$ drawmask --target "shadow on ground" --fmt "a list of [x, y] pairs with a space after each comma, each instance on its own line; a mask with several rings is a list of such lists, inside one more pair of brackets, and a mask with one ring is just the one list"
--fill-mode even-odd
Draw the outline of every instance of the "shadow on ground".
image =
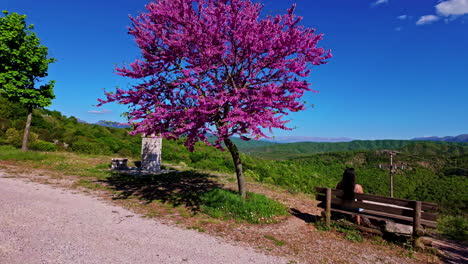
[[113, 199], [117, 200], [120, 199], [137, 198], [148, 204], [155, 200], [172, 204], [174, 207], [182, 205], [187, 207], [194, 211], [199, 210], [201, 194], [222, 186], [213, 180], [216, 176], [200, 173], [193, 171], [185, 171], [183, 172], [174, 172], [157, 175], [133, 176], [122, 174], [114, 174], [106, 180], [101, 181], [119, 193]]
[[433, 247], [437, 248], [442, 254], [442, 258], [445, 263], [453, 264], [464, 263], [468, 263], [468, 241], [463, 241], [465, 242], [450, 240], [445, 238], [438, 235], [433, 235]]
[[308, 213], [304, 213], [297, 209], [293, 208], [292, 207], [289, 211], [290, 214], [306, 222], [307, 223], [315, 223], [319, 221], [320, 221], [320, 217], [316, 215], [313, 215]]

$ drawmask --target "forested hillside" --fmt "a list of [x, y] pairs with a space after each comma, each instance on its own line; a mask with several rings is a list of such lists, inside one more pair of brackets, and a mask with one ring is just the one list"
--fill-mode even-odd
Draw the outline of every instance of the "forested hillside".
[[[311, 154], [332, 152], [355, 151], [390, 149], [399, 149], [422, 141], [400, 140], [357, 140], [349, 142], [328, 143], [312, 142], [306, 142], [270, 145], [262, 147], [251, 146], [253, 147], [242, 148], [242, 151], [249, 155], [272, 159], [287, 159]], [[452, 145], [456, 147], [461, 145], [468, 146], [468, 144], [464, 143], [432, 142], [430, 146], [435, 146], [436, 150], [439, 147], [433, 144], [441, 143], [447, 148]]]
[[455, 142], [464, 142], [468, 143], [468, 134], [460, 134], [462, 135], [455, 136], [437, 137], [425, 137], [411, 139], [414, 140], [433, 141]]
[[[59, 112], [39, 109], [35, 109], [33, 113], [30, 141], [29, 145], [31, 149], [48, 151], [60, 150], [64, 150], [90, 154], [108, 154], [117, 153], [126, 156], [138, 155], [141, 147], [140, 138], [129, 136], [127, 130], [78, 122], [77, 118], [73, 117], [65, 117]], [[13, 145], [17, 147], [20, 146], [27, 114], [23, 107], [12, 103], [0, 97], [0, 143]]]
[[[357, 181], [363, 185], [365, 192], [382, 195], [389, 195], [389, 170], [379, 166], [389, 163], [389, 157], [387, 153], [379, 151], [352, 151], [348, 152], [338, 152], [318, 154], [280, 161], [247, 159], [245, 168], [250, 171], [246, 171], [260, 181], [285, 186], [293, 191], [312, 192], [313, 186], [335, 187], [346, 167], [355, 167], [357, 174]], [[449, 156], [425, 155], [417, 156], [400, 153], [395, 157], [394, 162], [400, 165], [395, 174], [395, 196], [401, 198], [431, 201], [442, 204], [445, 212], [456, 213], [467, 212], [468, 196], [468, 170], [464, 169], [468, 167], [468, 154]], [[424, 148], [424, 143], [419, 147]]]
[[[442, 204], [444, 213], [455, 214], [466, 214], [468, 202], [468, 145], [430, 142], [385, 141], [356, 141], [348, 143], [309, 143], [277, 144], [266, 147], [274, 149], [283, 145], [290, 146], [290, 150], [283, 153], [284, 157], [299, 149], [299, 154], [288, 159], [274, 160], [242, 154], [245, 176], [257, 181], [281, 186], [292, 192], [312, 193], [315, 186], [334, 187], [340, 179], [344, 168], [352, 166], [356, 169], [359, 183], [363, 185], [365, 192], [382, 195], [389, 195], [389, 171], [382, 166], [389, 163], [388, 153], [377, 150], [355, 151], [345, 151], [353, 148], [364, 147], [378, 149], [395, 149], [399, 151], [393, 161], [400, 166], [395, 175], [395, 197], [436, 202]], [[81, 123], [75, 117], [65, 117], [58, 111], [35, 110], [32, 125], [33, 139], [30, 144], [33, 149], [49, 151], [62, 150], [88, 154], [102, 154], [120, 157], [124, 156], [138, 160], [140, 155], [141, 137], [128, 135], [128, 130], [124, 129]], [[223, 152], [198, 142], [194, 152], [188, 152], [182, 140], [176, 141], [168, 141], [164, 140], [162, 158], [164, 162], [201, 169], [230, 173], [235, 172], [232, 159], [228, 152]], [[0, 98], [0, 144], [20, 145], [26, 112], [19, 106]], [[332, 151], [327, 153], [309, 154], [307, 149], [314, 149], [321, 152]]]

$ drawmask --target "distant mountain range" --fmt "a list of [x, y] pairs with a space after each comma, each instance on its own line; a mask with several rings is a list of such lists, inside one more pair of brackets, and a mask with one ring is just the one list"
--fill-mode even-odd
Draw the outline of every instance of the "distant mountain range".
[[307, 142], [329, 142], [333, 143], [338, 142], [349, 142], [353, 140], [353, 139], [341, 137], [339, 138], [317, 137], [303, 136], [302, 136], [285, 136], [281, 137], [276, 137], [272, 139], [268, 140], [264, 140], [266, 141], [270, 141], [276, 143], [288, 143]]
[[121, 123], [117, 122], [102, 120], [101, 120], [94, 124], [107, 127], [122, 128], [130, 128], [130, 126], [129, 125], [125, 125]]
[[468, 142], [468, 134], [460, 134], [462, 135], [455, 136], [437, 137], [438, 136], [426, 137], [421, 137], [412, 139], [412, 140], [427, 141], [435, 141], [454, 142]]
[[[322, 137], [300, 136], [283, 136], [281, 137], [275, 137], [272, 139], [253, 140], [246, 142], [237, 138], [233, 138], [237, 144], [242, 144], [241, 148], [251, 148], [255, 147], [268, 146], [272, 144], [283, 144], [292, 143], [309, 142], [328, 143], [351, 142], [355, 140], [348, 138], [342, 137], [336, 138]], [[434, 141], [451, 142], [455, 142], [468, 143], [468, 134], [462, 134], [457, 136], [451, 136], [439, 137], [435, 136], [427, 137], [421, 137], [410, 139], [416, 141]], [[99, 121], [94, 124], [107, 127], [122, 128], [130, 128], [130, 126], [122, 124], [118, 122], [102, 120]], [[87, 123], [86, 121], [78, 119], [79, 122], [83, 123]]]

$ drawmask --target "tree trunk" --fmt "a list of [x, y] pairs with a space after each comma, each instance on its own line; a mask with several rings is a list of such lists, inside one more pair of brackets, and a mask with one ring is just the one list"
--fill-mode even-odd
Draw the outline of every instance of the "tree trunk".
[[24, 152], [28, 151], [28, 141], [30, 132], [30, 128], [32, 116], [32, 107], [28, 107], [28, 114], [26, 123], [23, 138], [22, 147], [22, 151]]
[[224, 142], [229, 150], [232, 156], [236, 171], [237, 180], [238, 184], [238, 190], [241, 197], [245, 199], [246, 195], [246, 186], [245, 179], [243, 174], [242, 165], [240, 157], [239, 152], [235, 144], [229, 139], [225, 139]]

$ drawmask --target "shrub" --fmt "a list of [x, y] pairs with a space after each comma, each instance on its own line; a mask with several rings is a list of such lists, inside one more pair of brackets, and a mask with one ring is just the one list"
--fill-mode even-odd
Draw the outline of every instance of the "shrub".
[[30, 148], [34, 150], [50, 152], [56, 151], [57, 150], [57, 146], [54, 144], [46, 141], [40, 140], [37, 141], [31, 144]]
[[[6, 141], [7, 143], [16, 147], [21, 147], [22, 145], [23, 136], [23, 132], [18, 130], [14, 128], [10, 128], [6, 131], [5, 135]], [[38, 139], [38, 135], [34, 132], [30, 132], [28, 140], [28, 144], [30, 145], [35, 143]]]
[[22, 140], [20, 132], [14, 128], [10, 128], [6, 131], [5, 136], [5, 138], [7, 143], [16, 147], [17, 147], [21, 146], [22, 142]]
[[79, 153], [86, 154], [97, 154], [95, 155], [104, 154], [109, 154], [110, 150], [107, 146], [104, 146], [100, 144], [91, 142], [82, 141], [78, 141], [73, 143], [71, 147], [72, 151]]
[[123, 148], [121, 149], [116, 153], [123, 157], [133, 157], [134, 155], [131, 150], [130, 150], [126, 148]]
[[201, 207], [202, 211], [213, 217], [224, 219], [234, 219], [240, 221], [244, 221], [255, 224], [266, 223], [273, 223], [276, 216], [286, 215], [287, 211], [285, 206], [262, 195], [254, 193], [248, 193], [245, 200], [235, 192], [217, 188], [203, 194], [200, 198], [201, 200]]
[[465, 218], [461, 216], [443, 216], [438, 219], [438, 229], [441, 234], [450, 238], [463, 241], [468, 241], [468, 219]]
[[247, 178], [254, 179], [252, 180], [258, 181], [260, 180], [260, 176], [256, 173], [249, 169], [248, 168], [245, 172], [244, 170], [244, 176]]

